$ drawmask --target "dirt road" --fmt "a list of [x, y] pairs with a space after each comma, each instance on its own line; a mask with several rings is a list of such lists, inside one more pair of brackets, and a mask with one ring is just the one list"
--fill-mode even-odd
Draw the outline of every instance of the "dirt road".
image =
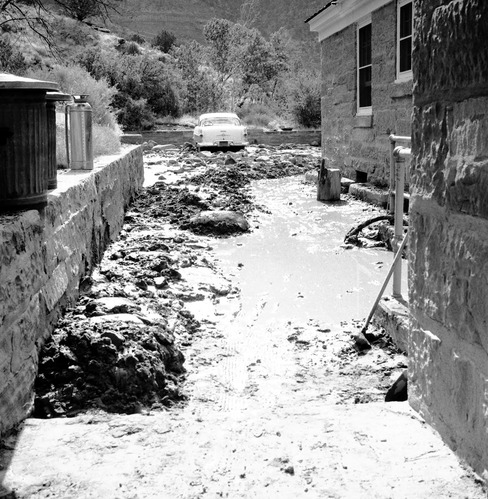
[[[169, 150], [146, 154], [147, 183], [165, 180], [151, 195], [174, 200], [163, 206], [146, 197], [129, 212], [121, 239], [110, 249], [72, 316], [72, 323], [92, 327], [96, 341], [106, 332], [110, 341], [100, 343], [119, 359], [104, 367], [111, 370], [131, 348], [143, 359], [148, 373], [157, 368], [165, 380], [151, 388], [152, 398], [128, 399], [132, 414], [117, 414], [100, 410], [103, 404], [114, 410], [118, 394], [131, 383], [114, 383], [112, 397], [101, 400], [94, 380], [89, 387], [70, 377], [71, 384], [82, 387], [76, 403], [56, 391], [45, 395], [52, 409], [73, 417], [27, 420], [21, 429], [3, 442], [0, 462], [3, 496], [25, 498], [354, 498], [481, 498], [487, 495], [479, 482], [405, 402], [383, 403], [385, 391], [408, 362], [379, 332], [371, 350], [358, 352], [350, 335], [359, 328], [386, 269], [387, 253], [340, 249], [337, 239], [343, 228], [335, 210], [343, 208], [352, 221], [370, 214], [371, 208], [349, 198], [329, 212], [331, 219], [328, 235], [318, 214], [327, 211], [327, 207], [313, 202], [313, 186], [301, 184], [302, 177], [263, 188], [255, 185], [236, 193], [210, 188], [209, 163], [215, 158]], [[261, 178], [259, 164], [276, 168], [275, 155], [295, 174], [315, 166], [319, 151], [315, 149], [251, 150], [248, 158], [222, 156], [220, 168], [230, 168], [244, 159], [250, 168], [232, 172], [233, 190], [243, 183], [242, 171], [251, 171], [254, 178]], [[191, 219], [202, 207], [239, 208], [246, 216], [253, 231], [227, 240], [193, 232]], [[290, 229], [285, 238], [291, 251], [292, 239], [308, 248], [301, 260], [288, 254], [281, 259], [277, 249], [263, 257], [273, 243], [258, 240], [265, 232], [271, 238], [282, 222]], [[333, 265], [328, 278], [303, 276], [317, 254], [319, 263], [329, 255]], [[314, 286], [324, 289], [332, 282], [336, 287], [323, 306]], [[146, 334], [142, 347], [128, 332], [128, 321]], [[189, 188], [187, 176], [199, 174], [204, 182]], [[159, 365], [154, 350], [156, 344], [165, 346]], [[110, 310], [110, 296], [124, 301]], [[180, 350], [185, 358], [185, 373], [178, 372], [181, 366]], [[332, 246], [316, 244], [329, 237]], [[91, 408], [80, 412], [81, 400]], [[345, 261], [352, 268], [340, 272]], [[347, 275], [355, 275], [354, 283], [348, 282]], [[298, 218], [307, 211], [306, 221]]]

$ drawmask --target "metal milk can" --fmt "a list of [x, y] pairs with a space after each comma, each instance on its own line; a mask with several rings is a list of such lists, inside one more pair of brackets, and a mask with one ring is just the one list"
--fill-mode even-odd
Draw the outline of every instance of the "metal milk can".
[[67, 155], [69, 168], [76, 170], [89, 170], [93, 169], [93, 145], [92, 122], [92, 109], [90, 105], [87, 101], [87, 95], [73, 95], [74, 102], [66, 106], [66, 113], [65, 117], [66, 123], [66, 137]]

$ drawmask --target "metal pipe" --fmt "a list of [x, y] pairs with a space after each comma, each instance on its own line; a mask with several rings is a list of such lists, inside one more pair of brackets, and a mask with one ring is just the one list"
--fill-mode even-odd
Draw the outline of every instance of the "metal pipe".
[[380, 300], [395, 268], [399, 265], [401, 268], [401, 256], [406, 244], [408, 237], [408, 232], [407, 232], [395, 256], [391, 266], [382, 286], [379, 292], [372, 308], [362, 329], [362, 333], [365, 333], [374, 314]]
[[394, 202], [395, 194], [395, 164], [394, 151], [396, 147], [396, 142], [411, 142], [411, 137], [395, 135], [389, 135], [390, 145], [390, 180], [388, 196], [388, 209], [391, 213], [395, 213], [395, 200]]
[[[395, 253], [398, 253], [400, 244], [403, 239], [403, 211], [404, 199], [405, 177], [405, 158], [409, 156], [411, 152], [409, 148], [399, 146], [395, 148], [393, 154], [395, 161], [396, 172], [395, 179], [395, 208], [394, 231], [394, 235], [393, 244]], [[393, 298], [402, 298], [401, 289], [401, 283], [402, 269], [401, 265], [397, 265], [394, 270], [393, 279]]]

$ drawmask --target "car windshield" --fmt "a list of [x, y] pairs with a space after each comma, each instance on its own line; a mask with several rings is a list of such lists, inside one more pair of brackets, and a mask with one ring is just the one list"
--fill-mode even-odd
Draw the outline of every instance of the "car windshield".
[[236, 125], [236, 126], [240, 125], [240, 122], [238, 118], [232, 117], [220, 116], [218, 117], [211, 117], [201, 120], [201, 126], [224, 125], [222, 124], [231, 125]]

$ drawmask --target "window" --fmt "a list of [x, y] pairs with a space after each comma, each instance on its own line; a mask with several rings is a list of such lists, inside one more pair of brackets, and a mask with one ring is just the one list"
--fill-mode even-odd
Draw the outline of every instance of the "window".
[[358, 115], [372, 114], [372, 94], [371, 90], [372, 72], [371, 41], [372, 27], [370, 18], [358, 24], [357, 49], [357, 89]]
[[413, 2], [410, 0], [398, 0], [397, 23], [397, 81], [405, 81], [412, 78], [412, 50], [413, 28]]

